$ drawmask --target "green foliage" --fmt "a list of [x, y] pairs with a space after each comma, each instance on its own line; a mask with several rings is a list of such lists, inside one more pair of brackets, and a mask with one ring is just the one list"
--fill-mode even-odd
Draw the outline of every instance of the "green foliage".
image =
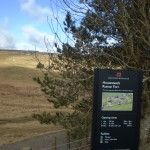
[[57, 113], [52, 115], [49, 113], [44, 112], [41, 114], [34, 114], [33, 117], [34, 118], [40, 121], [40, 123], [45, 124], [53, 123], [53, 124], [57, 125], [59, 122], [59, 125], [61, 125], [68, 130], [68, 133], [73, 139], [82, 138], [85, 133], [88, 133], [89, 127], [91, 121], [89, 117], [89, 119], [86, 118], [88, 117], [83, 114], [79, 114], [79, 113], [75, 111], [76, 112], [70, 113], [64, 113], [66, 114], [59, 112], [61, 113]]
[[39, 69], [43, 69], [44, 68], [44, 64], [43, 64], [40, 62], [39, 61], [36, 67]]
[[42, 114], [33, 114], [32, 117], [40, 121], [40, 123], [50, 124], [48, 123], [53, 122], [55, 124], [54, 120], [52, 119], [54, 118], [52, 118], [50, 113], [43, 112]]
[[[43, 78], [34, 78], [41, 85], [41, 89], [48, 97], [48, 101], [53, 104], [55, 108], [60, 108], [71, 109], [71, 112], [51, 114], [44, 113], [40, 115], [33, 115], [42, 123], [52, 123], [61, 125], [68, 130], [73, 138], [79, 138], [86, 135], [90, 131], [91, 121], [92, 100], [93, 82], [93, 72], [94, 68], [115, 68], [136, 69], [143, 70], [145, 77], [149, 77], [149, 60], [150, 56], [149, 49], [150, 48], [148, 35], [149, 31], [150, 18], [148, 10], [149, 4], [148, 0], [140, 1], [142, 0], [125, 0], [121, 1], [115, 0], [83, 0], [79, 3], [85, 3], [89, 8], [80, 22], [76, 22], [73, 18], [71, 12], [67, 12], [64, 24], [64, 29], [67, 33], [71, 34], [74, 40], [75, 44], [70, 43], [62, 43], [62, 48], [58, 47], [58, 43], [55, 43], [58, 53], [56, 56], [51, 57], [52, 62], [49, 67], [49, 70], [44, 74]], [[114, 38], [117, 42], [112, 46], [108, 45], [108, 38]], [[58, 71], [58, 76], [56, 77], [51, 75], [50, 71]], [[147, 85], [147, 82], [143, 84]]]

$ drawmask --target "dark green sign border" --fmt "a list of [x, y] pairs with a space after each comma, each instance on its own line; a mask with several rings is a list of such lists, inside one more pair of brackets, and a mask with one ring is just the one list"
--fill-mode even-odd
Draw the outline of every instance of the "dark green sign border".
[[[100, 69], [95, 69], [94, 76], [94, 92], [93, 97], [94, 95], [93, 108], [93, 116], [92, 129], [91, 150], [138, 150], [139, 140], [140, 117], [141, 115], [141, 104], [142, 82], [143, 74], [141, 71], [133, 70], [122, 70]], [[129, 95], [125, 93], [133, 93], [133, 103], [131, 99], [132, 107], [132, 109], [122, 110], [118, 108], [119, 109], [110, 109], [110, 110], [107, 108], [103, 109], [102, 106], [102, 93], [104, 92], [113, 93], [117, 92], [124, 93], [127, 95]], [[112, 126], [114, 127], [109, 127], [111, 126], [110, 122], [114, 122]], [[102, 143], [101, 140], [100, 137], [105, 138], [106, 136], [106, 139], [102, 139]]]

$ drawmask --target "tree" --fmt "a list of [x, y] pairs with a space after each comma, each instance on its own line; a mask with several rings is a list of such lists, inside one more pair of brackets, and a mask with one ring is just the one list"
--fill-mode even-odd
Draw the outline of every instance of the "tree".
[[[63, 0], [69, 9], [66, 14], [66, 18], [64, 22], [64, 29], [70, 39], [69, 41], [73, 40], [74, 42], [69, 43], [69, 42], [62, 43], [61, 47], [58, 42], [54, 44], [58, 51], [57, 55], [49, 58], [52, 60], [42, 79], [38, 77], [34, 79], [41, 85], [42, 91], [49, 96], [48, 101], [53, 104], [55, 108], [63, 108], [71, 110], [65, 113], [59, 112], [55, 114], [46, 113], [40, 114], [36, 114], [33, 116], [43, 123], [49, 123], [60, 124], [69, 131], [73, 138], [80, 138], [86, 135], [90, 131], [91, 123], [92, 102], [93, 76], [93, 68], [103, 68], [136, 69], [144, 71], [144, 93], [143, 97], [146, 107], [149, 103], [148, 99], [150, 95], [146, 94], [149, 89], [150, 76], [150, 71], [149, 69], [150, 65], [149, 61], [150, 57], [150, 12], [149, 8], [150, 4], [149, 0], [107, 0], [80, 0], [80, 5], [72, 7], [69, 5], [70, 1]], [[77, 22], [71, 12], [82, 14], [82, 18], [80, 22]], [[58, 75], [57, 78], [51, 75], [50, 71], [57, 71]], [[109, 44], [109, 39], [115, 40], [115, 44], [111, 45]], [[79, 11], [81, 6], [84, 10], [83, 12]]]

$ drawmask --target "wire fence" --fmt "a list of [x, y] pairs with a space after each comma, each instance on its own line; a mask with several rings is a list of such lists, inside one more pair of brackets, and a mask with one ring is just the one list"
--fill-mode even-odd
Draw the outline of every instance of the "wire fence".
[[56, 143], [60, 141], [57, 141], [55, 137], [54, 138], [54, 145], [50, 147], [41, 149], [44, 150], [81, 150], [79, 149], [85, 150], [89, 150], [90, 148], [90, 137], [86, 138], [82, 138], [82, 139], [75, 140], [71, 142], [70, 141], [63, 144], [57, 144], [59, 143]]
[[[63, 129], [61, 130], [60, 130], [48, 133], [51, 135], [50, 140], [49, 146], [48, 144], [47, 147], [40, 149], [41, 150], [90, 150], [91, 136], [90, 138], [87, 133], [87, 136], [80, 139], [73, 140], [70, 135], [66, 133], [68, 131], [64, 129]], [[27, 147], [29, 148], [24, 150], [34, 150], [34, 147]]]
[[57, 139], [55, 145], [52, 147], [50, 148], [55, 150], [63, 148], [64, 150], [66, 148], [68, 150], [80, 149], [78, 148], [85, 146], [83, 147], [89, 146], [90, 137], [85, 137], [87, 138], [84, 138], [72, 141], [71, 143], [69, 139], [67, 143], [66, 141], [66, 143], [57, 145]]
[[[88, 133], [86, 134], [87, 136], [80, 139], [74, 140], [72, 141], [71, 137], [70, 135], [66, 135], [66, 141], [62, 143], [61, 139], [58, 139], [57, 136], [54, 136], [53, 140], [53, 144], [51, 148], [47, 149], [43, 149], [46, 150], [81, 150], [79, 149], [85, 150], [89, 150], [90, 148], [91, 140], [91, 136], [90, 138]], [[62, 129], [64, 130], [60, 130], [55, 133], [59, 134], [61, 134], [59, 133], [66, 131], [64, 132], [68, 131], [66, 130]], [[70, 129], [73, 129], [78, 128], [79, 126], [77, 126], [72, 128]], [[80, 125], [80, 127], [82, 126]], [[62, 144], [59, 144], [60, 143]]]

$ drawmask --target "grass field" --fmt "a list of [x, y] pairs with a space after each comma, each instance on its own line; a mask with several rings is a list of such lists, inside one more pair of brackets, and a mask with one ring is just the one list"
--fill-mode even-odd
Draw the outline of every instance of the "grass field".
[[[59, 128], [52, 125], [42, 125], [31, 117], [33, 113], [39, 113], [45, 111], [55, 111], [50, 104], [46, 99], [45, 95], [40, 91], [39, 85], [32, 80], [33, 77], [42, 75], [42, 72], [36, 69], [37, 62], [35, 58], [34, 54], [11, 52], [0, 51], [0, 145], [10, 143], [27, 138], [37, 135], [46, 133], [52, 131], [56, 130]], [[39, 58], [46, 63], [47, 59], [46, 55], [39, 54]]]
[[133, 101], [133, 93], [126, 93], [110, 92], [103, 92], [102, 95], [102, 110], [107, 111], [132, 111]]
[[[20, 53], [14, 52], [0, 51], [0, 145], [5, 144], [12, 143], [24, 139], [43, 134], [60, 129], [60, 128], [53, 125], [42, 125], [31, 117], [33, 113], [39, 113], [45, 111], [51, 112], [62, 111], [69, 111], [64, 109], [59, 110], [55, 110], [46, 99], [46, 97], [40, 90], [39, 85], [31, 79], [35, 76], [41, 76], [42, 72], [36, 69], [37, 62], [34, 54], [28, 53]], [[150, 128], [149, 126], [150, 122], [150, 117], [148, 112], [145, 118], [141, 120], [141, 150], [150, 150], [146, 148], [150, 146], [150, 141], [147, 140], [148, 132]], [[38, 54], [38, 59], [39, 57], [42, 63], [46, 64], [48, 57], [42, 54]], [[128, 106], [123, 105], [124, 108], [117, 108], [117, 109], [121, 110], [125, 109], [126, 110], [131, 110], [132, 104]], [[111, 97], [116, 95], [110, 95], [106, 93], [105, 97]], [[112, 110], [107, 108], [105, 107], [106, 110]], [[115, 107], [113, 110], [117, 110]]]

